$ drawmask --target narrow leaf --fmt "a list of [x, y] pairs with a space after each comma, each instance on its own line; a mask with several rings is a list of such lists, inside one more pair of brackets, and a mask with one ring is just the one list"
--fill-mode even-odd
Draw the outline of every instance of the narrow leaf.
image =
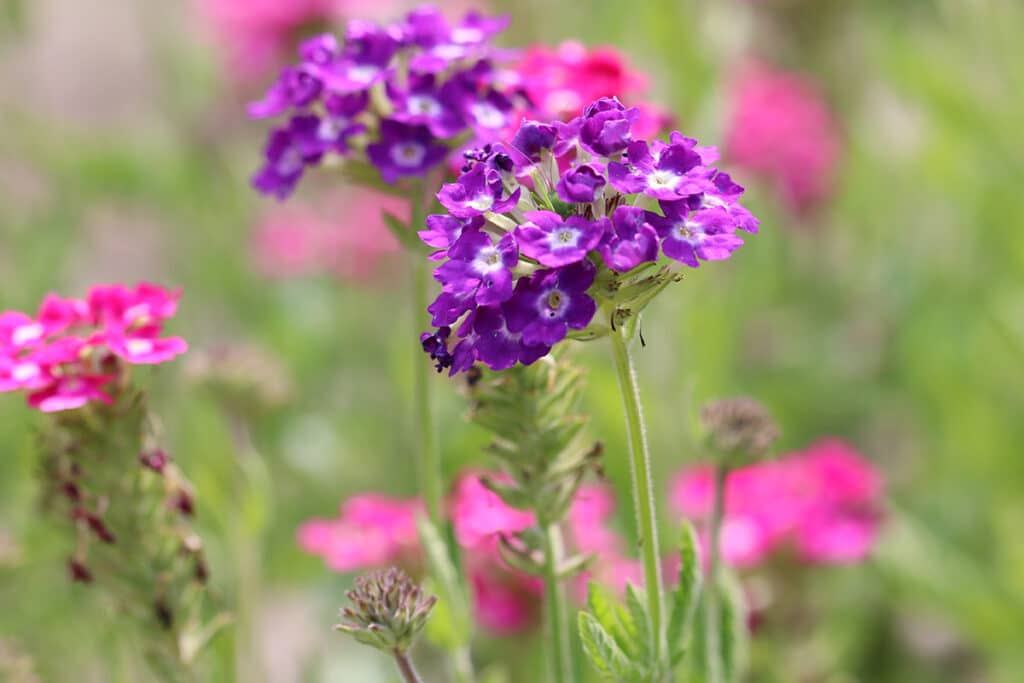
[[458, 573], [453, 563], [438, 529], [424, 516], [417, 518], [417, 524], [421, 543], [425, 550], [433, 578], [442, 603], [447, 603], [447, 610], [450, 614], [452, 642], [439, 644], [457, 647], [469, 642], [471, 634], [468, 601], [460, 583]]
[[581, 611], [578, 616], [578, 628], [582, 643], [589, 660], [603, 678], [624, 683], [632, 683], [643, 680], [642, 670], [631, 663], [613, 637], [607, 632], [593, 615]]
[[683, 529], [679, 548], [681, 561], [678, 585], [672, 596], [671, 611], [667, 634], [670, 657], [673, 667], [682, 659], [688, 645], [701, 589], [701, 576], [696, 537], [693, 527], [687, 522]]

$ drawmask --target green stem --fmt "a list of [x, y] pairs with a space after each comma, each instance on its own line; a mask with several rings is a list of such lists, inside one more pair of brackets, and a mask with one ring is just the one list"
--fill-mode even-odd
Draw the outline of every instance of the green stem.
[[543, 524], [545, 564], [544, 578], [545, 584], [545, 601], [548, 612], [550, 667], [555, 683], [571, 683], [573, 679], [573, 667], [569, 636], [567, 601], [564, 586], [558, 574], [558, 569], [564, 551], [561, 532], [557, 524]]
[[716, 465], [714, 476], [714, 498], [709, 532], [710, 536], [710, 543], [705, 611], [705, 642], [706, 646], [705, 657], [708, 679], [708, 683], [725, 683], [721, 646], [721, 614], [720, 603], [721, 585], [720, 580], [721, 556], [720, 539], [724, 516], [724, 506], [725, 492], [728, 469], [726, 465]]
[[[441, 517], [442, 479], [440, 453], [434, 428], [432, 398], [430, 387], [432, 368], [417, 345], [414, 360], [415, 390], [415, 403], [419, 457], [420, 488], [426, 503], [430, 523], [441, 529]], [[411, 260], [411, 299], [414, 330], [416, 335], [427, 328], [426, 310], [427, 306], [428, 260], [421, 254], [413, 252], [408, 255]], [[410, 225], [412, 230], [419, 230], [424, 221], [424, 203], [421, 187], [417, 187], [411, 202], [411, 214]]]
[[654, 639], [652, 646], [653, 660], [661, 667], [664, 645], [662, 580], [654, 492], [652, 486], [651, 462], [643, 420], [635, 370], [627, 344], [628, 334], [626, 326], [620, 326], [609, 334], [626, 420], [634, 504], [637, 517], [644, 565], [645, 585], [651, 629]]

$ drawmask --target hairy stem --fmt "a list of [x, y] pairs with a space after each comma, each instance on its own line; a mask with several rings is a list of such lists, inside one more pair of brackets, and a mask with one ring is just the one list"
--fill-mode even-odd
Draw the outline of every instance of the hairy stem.
[[720, 464], [715, 466], [714, 479], [714, 493], [712, 514], [710, 522], [710, 543], [705, 610], [705, 641], [706, 647], [705, 658], [709, 683], [725, 683], [722, 651], [720, 595], [721, 591], [720, 578], [721, 557], [720, 539], [724, 516], [725, 487], [729, 468]]
[[654, 661], [661, 665], [664, 651], [663, 606], [663, 591], [654, 493], [652, 486], [651, 463], [643, 420], [636, 375], [628, 345], [628, 332], [624, 325], [609, 334], [613, 353], [625, 415], [628, 439], [633, 497], [643, 555], [646, 593], [653, 637], [652, 650]]
[[573, 668], [571, 648], [569, 637], [568, 614], [566, 596], [563, 583], [558, 574], [558, 569], [564, 550], [561, 532], [557, 524], [543, 524], [545, 564], [544, 578], [545, 584], [545, 601], [548, 614], [550, 668], [553, 675], [553, 683], [573, 683]]
[[406, 652], [398, 650], [394, 650], [393, 654], [398, 668], [405, 683], [424, 683], [415, 669], [411, 660]]

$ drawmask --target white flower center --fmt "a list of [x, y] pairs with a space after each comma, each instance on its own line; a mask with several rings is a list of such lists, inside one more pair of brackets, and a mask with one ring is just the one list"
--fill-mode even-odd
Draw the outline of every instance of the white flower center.
[[424, 146], [418, 143], [408, 142], [395, 145], [392, 149], [391, 155], [394, 162], [400, 166], [411, 168], [420, 166], [426, 154]]
[[465, 27], [459, 27], [452, 31], [451, 38], [454, 43], [468, 44], [471, 43], [478, 43], [482, 41], [484, 37], [483, 33], [479, 28]]
[[648, 181], [650, 187], [661, 188], [673, 188], [680, 183], [681, 177], [668, 171], [657, 171], [650, 176]]
[[478, 124], [487, 128], [500, 128], [506, 124], [506, 116], [492, 104], [488, 103], [477, 103], [471, 106], [471, 111]]
[[319, 139], [325, 141], [332, 141], [337, 139], [343, 129], [349, 127], [350, 121], [347, 117], [341, 116], [330, 116], [321, 120], [317, 134]]
[[467, 205], [472, 208], [479, 211], [487, 211], [493, 206], [494, 198], [489, 194], [482, 194], [467, 202]]
[[40, 370], [38, 366], [31, 363], [22, 363], [17, 365], [12, 369], [11, 376], [16, 382], [23, 382], [36, 377], [40, 374]]
[[348, 67], [348, 77], [355, 82], [368, 84], [373, 81], [375, 77], [379, 74], [380, 68], [376, 66], [367, 64]]
[[552, 248], [567, 248], [576, 247], [579, 241], [580, 235], [579, 231], [568, 228], [561, 228], [556, 230], [551, 234], [550, 243]]
[[407, 108], [410, 113], [425, 115], [429, 117], [434, 117], [438, 115], [442, 112], [442, 108], [439, 102], [434, 98], [424, 95], [411, 95], [408, 99], [407, 104]]
[[303, 157], [301, 152], [297, 147], [293, 146], [284, 151], [277, 164], [277, 170], [280, 175], [286, 176], [298, 173], [303, 167]]
[[44, 330], [41, 324], [37, 323], [25, 324], [14, 329], [12, 335], [12, 341], [14, 345], [19, 346], [39, 339], [43, 336]]
[[503, 269], [501, 255], [496, 247], [492, 246], [481, 249], [474, 260], [473, 265], [475, 270], [482, 274], [486, 274]]
[[152, 352], [154, 347], [153, 343], [151, 341], [143, 339], [133, 338], [126, 341], [126, 349], [130, 355], [144, 355]]

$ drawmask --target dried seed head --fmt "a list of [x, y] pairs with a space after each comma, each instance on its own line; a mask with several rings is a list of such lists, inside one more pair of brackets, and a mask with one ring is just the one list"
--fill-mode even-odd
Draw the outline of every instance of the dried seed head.
[[355, 587], [345, 594], [353, 606], [341, 609], [342, 622], [335, 626], [336, 630], [347, 633], [360, 642], [382, 650], [405, 652], [425, 624], [430, 612], [437, 601], [437, 596], [425, 597], [420, 587], [401, 569], [393, 567], [388, 569], [375, 571], [356, 579]]
[[775, 422], [764, 406], [755, 399], [746, 396], [709, 402], [701, 411], [701, 419], [709, 431], [710, 442], [716, 453], [728, 459], [739, 458], [755, 458], [764, 454], [779, 436], [779, 430]]

